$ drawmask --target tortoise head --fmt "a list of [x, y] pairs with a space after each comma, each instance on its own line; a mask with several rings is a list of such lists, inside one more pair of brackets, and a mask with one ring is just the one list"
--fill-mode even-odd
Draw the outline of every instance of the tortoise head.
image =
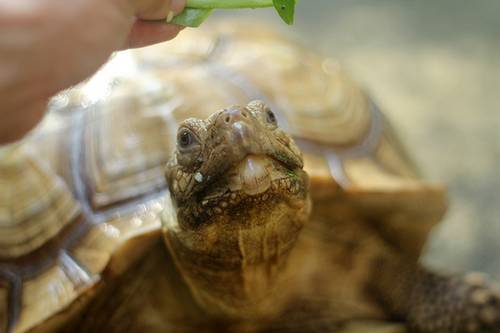
[[279, 282], [279, 276], [298, 235], [310, 212], [307, 175], [304, 171], [301, 153], [291, 138], [279, 128], [274, 113], [263, 103], [255, 100], [245, 107], [233, 106], [216, 113], [205, 120], [188, 119], [180, 125], [177, 137], [177, 149], [167, 166], [166, 175], [173, 203], [177, 210], [177, 219], [166, 226], [165, 238], [180, 270], [198, 302], [211, 313], [226, 316], [248, 316], [265, 311], [267, 298]]

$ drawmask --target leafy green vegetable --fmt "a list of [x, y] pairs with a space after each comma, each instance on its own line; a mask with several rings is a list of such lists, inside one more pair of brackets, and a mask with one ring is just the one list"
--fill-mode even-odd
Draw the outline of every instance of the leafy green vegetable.
[[297, 180], [299, 179], [298, 175], [295, 172], [291, 171], [287, 171], [287, 175], [292, 178], [292, 179]]
[[280, 16], [285, 22], [286, 23], [290, 25], [293, 24], [294, 19], [295, 5], [295, 0], [273, 0], [273, 4], [275, 8]]
[[188, 8], [183, 9], [185, 10], [175, 17], [173, 19], [171, 22], [177, 24], [190, 27], [197, 27], [206, 20], [211, 13], [213, 9], [193, 8]]
[[185, 10], [173, 19], [171, 23], [192, 27], [197, 27], [209, 16], [213, 9], [227, 9], [250, 8], [255, 8], [274, 7], [282, 19], [288, 24], [293, 24], [296, 0], [187, 0]]
[[218, 8], [223, 8], [228, 9], [233, 8], [256, 8], [271, 7], [273, 4], [273, 0], [186, 0], [186, 7], [195, 8], [213, 9]]

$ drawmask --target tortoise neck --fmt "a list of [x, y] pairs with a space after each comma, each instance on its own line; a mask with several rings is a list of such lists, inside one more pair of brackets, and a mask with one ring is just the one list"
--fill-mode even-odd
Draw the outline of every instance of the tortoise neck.
[[[209, 246], [201, 249], [193, 246], [193, 234], [170, 230], [164, 234], [167, 245], [174, 257], [177, 267], [189, 286], [197, 303], [211, 315], [226, 319], [240, 319], [263, 318], [275, 315], [280, 309], [279, 303], [287, 297], [278, 287], [286, 267], [288, 257], [294, 246], [309, 213], [309, 201], [300, 209], [285, 209], [278, 204], [272, 212], [268, 212], [269, 220], [246, 221], [246, 227], [237, 227], [230, 230], [213, 230], [218, 235], [215, 241], [205, 234], [203, 238]], [[262, 219], [264, 215], [257, 215], [255, 219]], [[242, 221], [232, 221], [234, 225]]]
[[[279, 267], [286, 261], [283, 255], [274, 262], [269, 261], [252, 264], [247, 264], [242, 261], [231, 264], [213, 261], [207, 256], [192, 260], [186, 258], [186, 249], [181, 249], [182, 245], [176, 237], [170, 235], [166, 237], [169, 248], [174, 255], [177, 267], [188, 285], [197, 303], [209, 314], [221, 318], [235, 319], [267, 316], [269, 312], [266, 298], [274, 298], [269, 296], [274, 294], [276, 284], [279, 280]], [[184, 254], [178, 255], [179, 252]]]

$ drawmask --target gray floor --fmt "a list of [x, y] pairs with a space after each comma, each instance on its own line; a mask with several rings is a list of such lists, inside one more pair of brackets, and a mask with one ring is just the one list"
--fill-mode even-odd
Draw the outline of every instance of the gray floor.
[[372, 94], [376, 100], [387, 112], [427, 178], [445, 183], [449, 189], [451, 206], [444, 222], [434, 231], [426, 252], [425, 261], [435, 267], [451, 271], [473, 269], [486, 271], [500, 279], [500, 208], [500, 101], [500, 1], [471, 1], [461, 0], [433, 1], [343, 0], [302, 0], [298, 5], [296, 23], [291, 29], [280, 23], [273, 11], [250, 11], [217, 13], [211, 20], [228, 15], [241, 15], [253, 18], [260, 16], [299, 38], [303, 43], [339, 60]]

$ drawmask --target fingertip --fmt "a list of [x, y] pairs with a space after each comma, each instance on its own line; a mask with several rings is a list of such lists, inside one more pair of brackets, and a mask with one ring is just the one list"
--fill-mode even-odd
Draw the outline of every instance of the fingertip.
[[172, 0], [171, 5], [171, 9], [175, 14], [179, 14], [184, 9], [186, 4], [186, 0]]
[[134, 23], [126, 43], [123, 49], [144, 47], [166, 41], [175, 38], [184, 27], [173, 24], [167, 24], [160, 22], [150, 22], [138, 20]]
[[141, 19], [146, 20], [162, 20], [166, 19], [168, 15], [176, 15], [180, 13], [184, 8], [187, 0], [136, 0], [136, 16]]

